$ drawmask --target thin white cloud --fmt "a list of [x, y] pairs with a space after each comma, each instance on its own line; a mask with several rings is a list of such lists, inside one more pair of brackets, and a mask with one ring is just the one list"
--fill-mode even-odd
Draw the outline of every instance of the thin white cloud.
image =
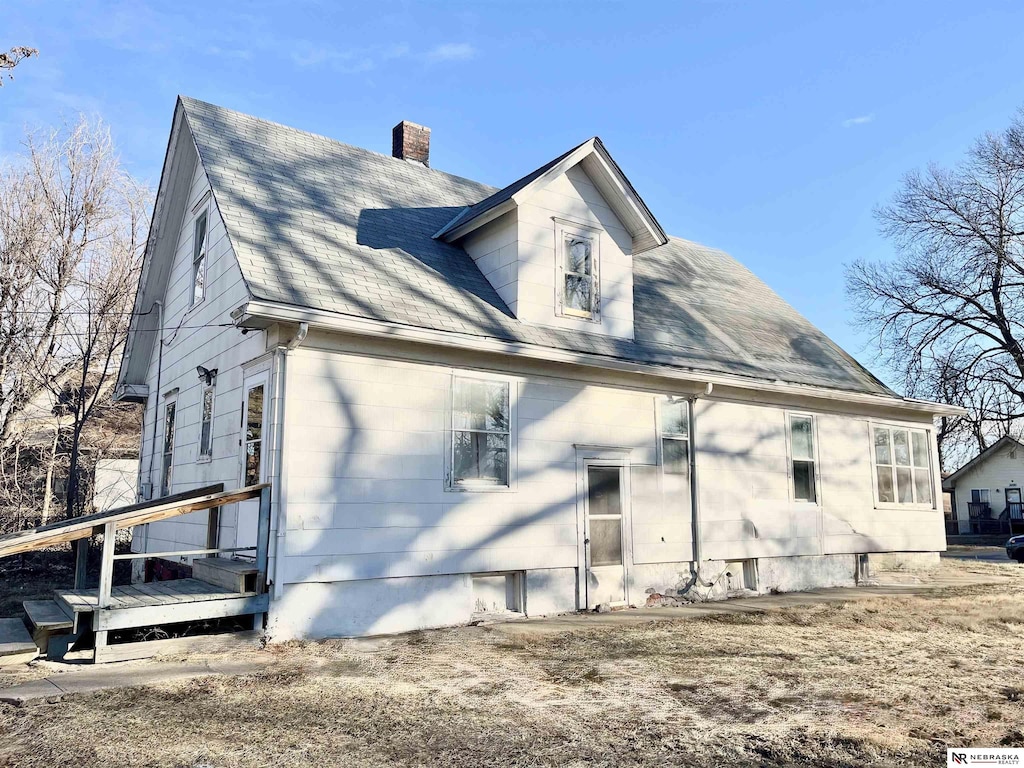
[[841, 122], [842, 127], [849, 128], [870, 123], [874, 120], [874, 114], [868, 114], [847, 119]]
[[249, 60], [253, 58], [253, 54], [251, 51], [239, 48], [224, 48], [215, 45], [211, 45], [204, 50], [207, 55], [223, 58], [242, 60]]
[[462, 61], [472, 59], [476, 54], [476, 50], [470, 43], [447, 43], [436, 46], [426, 54], [426, 58], [432, 61]]
[[402, 43], [386, 46], [344, 50], [321, 46], [314, 46], [306, 42], [294, 44], [291, 59], [294, 64], [301, 68], [315, 68], [326, 67], [343, 74], [352, 74], [370, 71], [381, 63], [404, 58], [410, 55], [410, 48]]

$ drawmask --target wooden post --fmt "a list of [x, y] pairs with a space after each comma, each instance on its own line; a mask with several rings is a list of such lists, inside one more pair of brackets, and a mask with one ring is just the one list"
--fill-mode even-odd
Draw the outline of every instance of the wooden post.
[[104, 536], [100, 571], [98, 601], [98, 608], [104, 608], [109, 607], [111, 598], [116, 531], [116, 522], [112, 521], [104, 524]]
[[[97, 607], [98, 612], [110, 607], [111, 599], [116, 531], [116, 522], [112, 521], [104, 524], [102, 557], [101, 558]], [[95, 642], [94, 661], [101, 648], [106, 647], [107, 635], [107, 630], [97, 630], [95, 634]]]
[[267, 486], [260, 491], [260, 499], [256, 555], [257, 575], [257, 593], [261, 594], [267, 591], [267, 582], [269, 551], [271, 504], [271, 487]]
[[85, 589], [86, 585], [89, 544], [89, 536], [76, 540], [75, 557], [75, 566], [74, 589]]

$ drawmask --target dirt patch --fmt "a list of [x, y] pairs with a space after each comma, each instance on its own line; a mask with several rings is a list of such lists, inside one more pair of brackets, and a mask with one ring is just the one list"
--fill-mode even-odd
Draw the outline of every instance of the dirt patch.
[[274, 659], [257, 674], [233, 678], [210, 678], [73, 699], [59, 705], [26, 709], [0, 708], [0, 765], [25, 767], [77, 761], [86, 765], [215, 767], [336, 765], [357, 766], [690, 766], [735, 765], [790, 766], [937, 765], [949, 746], [1017, 746], [1024, 742], [1024, 679], [1019, 662], [1023, 652], [1024, 569], [1014, 566], [971, 566], [1010, 577], [1003, 585], [954, 589], [927, 596], [882, 598], [780, 611], [674, 620], [629, 626], [514, 638], [483, 627], [420, 633], [383, 643], [375, 650], [350, 640], [284, 644], [259, 653]]

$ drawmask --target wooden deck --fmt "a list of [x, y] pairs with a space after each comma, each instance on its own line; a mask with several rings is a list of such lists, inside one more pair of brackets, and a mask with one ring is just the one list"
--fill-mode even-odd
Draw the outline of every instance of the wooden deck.
[[[243, 593], [233, 592], [221, 587], [197, 579], [190, 578], [174, 580], [145, 583], [128, 586], [112, 587], [109, 609], [113, 610], [149, 606], [161, 606], [200, 601], [229, 599], [255, 595], [255, 592]], [[80, 590], [55, 590], [55, 596], [75, 612], [96, 610], [98, 606], [98, 589]]]
[[83, 621], [90, 621], [95, 632], [246, 615], [260, 614], [266, 611], [269, 604], [269, 595], [255, 592], [237, 592], [193, 578], [116, 587], [111, 588], [109, 605], [100, 609], [98, 590], [55, 590], [55, 597], [58, 604], [74, 622], [74, 632], [78, 631]]

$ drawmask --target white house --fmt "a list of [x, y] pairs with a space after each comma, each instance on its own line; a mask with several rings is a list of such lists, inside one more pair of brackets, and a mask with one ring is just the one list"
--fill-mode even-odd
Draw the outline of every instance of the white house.
[[1022, 488], [1024, 484], [1024, 443], [1005, 435], [943, 480], [943, 489], [952, 495], [952, 520], [956, 521], [959, 534], [1009, 534], [1024, 531], [1024, 516], [1022, 512]]
[[[408, 122], [395, 127], [391, 157], [182, 97], [176, 108], [118, 394], [146, 405], [140, 474], [143, 499], [218, 483], [230, 488], [271, 482], [268, 631], [271, 638], [373, 634], [464, 623], [483, 612], [548, 613], [853, 583], [874, 561], [930, 567], [945, 545], [933, 417], [958, 410], [900, 396], [884, 386], [728, 254], [667, 235], [599, 139], [590, 139], [501, 190], [429, 168], [429, 130]], [[153, 523], [134, 542], [146, 551], [253, 546], [257, 534], [255, 501]]]

